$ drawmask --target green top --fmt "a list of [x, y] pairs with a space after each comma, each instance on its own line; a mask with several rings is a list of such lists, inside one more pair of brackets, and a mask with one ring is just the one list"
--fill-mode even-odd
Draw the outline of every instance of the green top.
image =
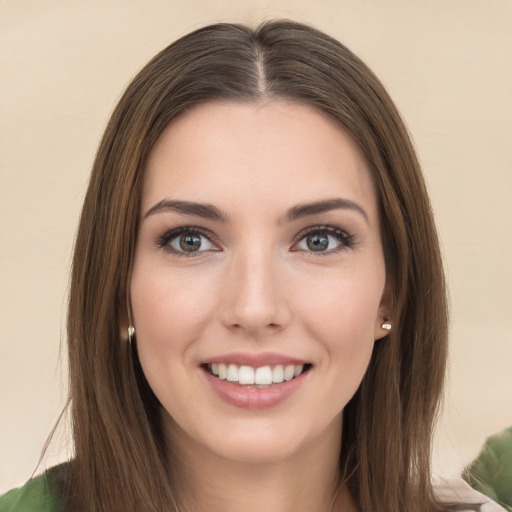
[[477, 458], [471, 464], [465, 471], [464, 477], [473, 488], [486, 495], [501, 505], [508, 511], [512, 512], [512, 427], [509, 427], [500, 433], [488, 438]]
[[59, 489], [61, 481], [65, 473], [66, 464], [62, 464], [47, 471], [41, 475], [30, 480], [23, 486], [9, 491], [0, 497], [0, 512], [65, 512], [61, 502]]

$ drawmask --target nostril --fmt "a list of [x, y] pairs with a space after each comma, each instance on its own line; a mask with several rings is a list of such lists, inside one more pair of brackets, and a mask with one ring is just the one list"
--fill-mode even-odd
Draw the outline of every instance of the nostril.
[[[268, 323], [267, 325], [263, 324], [262, 328], [263, 330], [267, 329], [273, 331], [277, 331], [281, 329], [283, 327], [278, 323]], [[243, 324], [237, 323], [232, 323], [229, 327], [230, 329], [239, 331], [242, 330], [249, 330], [252, 328], [249, 326], [245, 327]]]

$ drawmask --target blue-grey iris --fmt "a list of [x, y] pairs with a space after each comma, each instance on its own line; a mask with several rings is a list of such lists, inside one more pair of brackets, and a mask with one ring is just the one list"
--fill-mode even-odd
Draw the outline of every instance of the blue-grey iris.
[[200, 248], [201, 244], [201, 237], [197, 235], [191, 234], [187, 234], [180, 237], [179, 242], [180, 248], [184, 251], [188, 252], [192, 252], [196, 251]]
[[328, 248], [329, 240], [327, 235], [317, 234], [314, 234], [307, 236], [306, 241], [307, 247], [312, 251], [322, 251]]

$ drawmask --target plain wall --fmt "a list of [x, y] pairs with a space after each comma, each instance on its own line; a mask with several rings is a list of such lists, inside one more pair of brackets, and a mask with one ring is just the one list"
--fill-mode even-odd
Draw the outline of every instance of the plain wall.
[[[386, 85], [405, 118], [416, 144], [431, 194], [442, 241], [451, 294], [452, 324], [449, 386], [436, 440], [434, 467], [437, 474], [455, 475], [474, 457], [486, 436], [512, 423], [512, 151], [512, 2], [508, 0], [245, 0], [141, 0], [137, 1], [91, 0], [3, 0], [0, 5], [0, 489], [4, 490], [29, 478], [36, 465], [42, 445], [62, 407], [66, 393], [65, 350], [59, 367], [59, 346], [65, 335], [64, 324], [69, 263], [75, 229], [95, 150], [111, 110], [127, 83], [148, 59], [179, 36], [213, 21], [238, 21], [254, 24], [271, 17], [289, 18], [314, 24], [344, 42], [368, 63]], [[65, 431], [58, 436], [46, 464], [66, 457]]]

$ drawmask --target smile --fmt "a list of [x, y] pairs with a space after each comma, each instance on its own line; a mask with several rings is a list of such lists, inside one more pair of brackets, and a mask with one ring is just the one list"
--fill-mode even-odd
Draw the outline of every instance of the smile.
[[290, 381], [298, 377], [303, 373], [310, 369], [311, 364], [292, 365], [294, 364], [284, 365], [280, 364], [272, 366], [268, 365], [264, 366], [256, 367], [245, 365], [214, 363], [205, 365], [206, 370], [213, 376], [241, 386], [263, 388]]

